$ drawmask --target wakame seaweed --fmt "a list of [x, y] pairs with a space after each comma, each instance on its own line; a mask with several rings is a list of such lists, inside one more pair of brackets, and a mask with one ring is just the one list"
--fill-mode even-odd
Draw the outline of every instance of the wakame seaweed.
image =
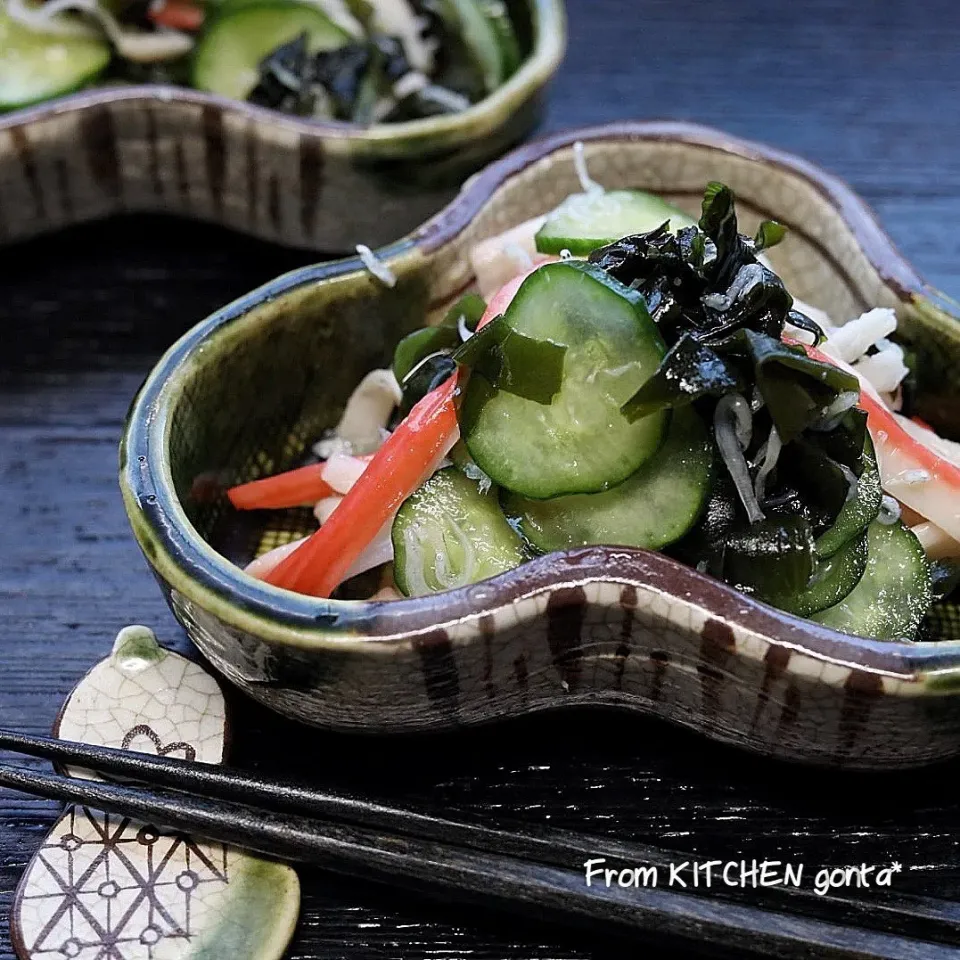
[[[716, 181], [706, 186], [699, 224], [672, 232], [666, 223], [646, 233], [625, 237], [592, 253], [589, 259], [620, 281], [640, 291], [669, 349], [656, 372], [622, 405], [621, 412], [631, 422], [662, 410], [692, 404], [709, 424], [720, 401], [732, 403], [749, 428], [746, 432], [721, 418], [715, 429], [728, 431], [725, 456], [714, 439], [719, 478], [701, 521], [671, 552], [750, 593], [789, 609], [794, 598], [801, 603], [805, 588], [826, 557], [861, 534], [876, 499], [875, 468], [862, 413], [845, 407], [845, 398], [859, 395], [858, 379], [833, 365], [810, 358], [802, 346], [782, 340], [788, 324], [820, 342], [824, 333], [814, 321], [795, 309], [793, 299], [778, 275], [757, 257], [781, 241], [787, 232], [779, 222], [763, 221], [753, 238], [739, 233], [733, 192]], [[729, 459], [742, 460], [735, 473]]]
[[364, 39], [339, 47], [310, 54], [307, 45], [307, 34], [303, 33], [269, 53], [259, 64], [259, 81], [248, 97], [252, 103], [293, 114], [320, 116], [341, 121], [364, 123], [373, 122], [378, 101], [392, 90], [394, 84], [412, 71], [399, 38], [375, 33]]
[[[545, 341], [531, 339], [510, 328], [502, 315], [487, 323], [482, 330], [474, 333], [487, 305], [477, 294], [467, 293], [453, 306], [439, 325], [415, 330], [399, 344], [394, 354], [394, 372], [400, 384], [402, 394], [401, 411], [406, 413], [424, 396], [445, 381], [459, 368], [475, 371], [497, 389], [543, 404], [549, 404], [560, 389], [566, 347]], [[461, 324], [470, 335], [466, 340], [462, 340], [460, 331]]]
[[292, 40], [279, 46], [264, 58], [259, 65], [259, 80], [247, 99], [257, 105], [298, 115], [310, 115], [314, 110], [316, 95], [311, 83], [312, 63], [307, 47], [307, 33], [303, 32]]
[[507, 325], [505, 317], [500, 315], [463, 343], [453, 355], [455, 361], [481, 375], [496, 389], [542, 404], [549, 404], [559, 391], [562, 383], [566, 347], [549, 341], [528, 338]]
[[659, 369], [622, 407], [622, 411], [629, 420], [633, 421], [665, 407], [678, 407], [708, 395], [718, 397], [743, 388], [745, 381], [737, 366], [721, 356], [689, 333], [684, 333], [670, 349]]

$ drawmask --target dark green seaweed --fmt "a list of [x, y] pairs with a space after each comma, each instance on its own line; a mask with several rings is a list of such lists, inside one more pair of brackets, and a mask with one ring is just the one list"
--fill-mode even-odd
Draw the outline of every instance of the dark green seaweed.
[[517, 332], [508, 325], [504, 316], [500, 316], [487, 324], [463, 344], [452, 356], [458, 363], [479, 373], [495, 388], [541, 404], [550, 404], [562, 385], [563, 367], [567, 347], [549, 341], [532, 339]]
[[620, 409], [631, 423], [665, 407], [671, 408], [685, 405], [705, 396], [719, 397], [744, 388], [745, 381], [736, 365], [701, 343], [689, 333], [685, 333], [670, 349], [656, 372]]
[[752, 239], [739, 233], [733, 193], [723, 184], [712, 183], [706, 187], [699, 224], [671, 234], [667, 223], [647, 233], [626, 237], [591, 254], [590, 260], [624, 283], [640, 291], [669, 348], [656, 372], [620, 409], [631, 422], [661, 410], [691, 404], [710, 423], [719, 398], [738, 394], [741, 414], [749, 403], [751, 436], [740, 443], [752, 489], [738, 492], [718, 450], [718, 479], [703, 517], [695, 528], [669, 551], [676, 557], [784, 609], [804, 615], [835, 599], [860, 578], [865, 562], [864, 529], [879, 511], [881, 491], [864, 412], [850, 408], [846, 395], [859, 395], [859, 380], [834, 365], [809, 358], [803, 346], [782, 340], [787, 324], [808, 334], [815, 345], [825, 337], [816, 322], [797, 310], [781, 279], [756, 256], [784, 239], [786, 228], [773, 221], [763, 221]]

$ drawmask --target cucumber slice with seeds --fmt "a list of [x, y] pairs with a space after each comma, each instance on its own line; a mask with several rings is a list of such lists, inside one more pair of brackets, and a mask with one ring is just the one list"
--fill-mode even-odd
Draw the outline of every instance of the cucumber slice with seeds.
[[497, 390], [476, 370], [470, 376], [459, 413], [462, 436], [474, 461], [496, 484], [523, 496], [542, 499], [568, 494], [601, 492], [624, 481], [655, 453], [663, 438], [667, 417], [663, 410], [630, 424], [620, 411], [621, 404], [656, 370], [667, 350], [641, 295], [616, 281], [598, 267], [578, 261], [557, 261], [543, 265], [525, 279], [503, 317], [506, 326], [527, 337], [567, 346], [561, 389], [549, 405]]
[[259, 64], [268, 54], [306, 32], [308, 49], [311, 53], [339, 48], [352, 41], [350, 35], [334, 23], [316, 6], [291, 0], [263, 0], [225, 9], [210, 25], [202, 37], [195, 51], [193, 70], [193, 84], [196, 88], [239, 100], [245, 100], [259, 81]]
[[867, 529], [868, 557], [865, 572], [854, 590], [841, 602], [813, 615], [810, 619], [844, 633], [881, 640], [914, 640], [921, 621], [932, 603], [931, 575], [925, 552], [913, 532], [899, 521], [887, 525], [874, 520]]
[[541, 253], [560, 254], [565, 248], [576, 256], [584, 256], [599, 248], [630, 235], [651, 231], [669, 219], [671, 230], [675, 232], [683, 227], [695, 225], [696, 221], [680, 210], [655, 195], [637, 190], [613, 190], [575, 194], [570, 196], [550, 215], [536, 237], [537, 248]]
[[107, 67], [111, 58], [110, 44], [99, 35], [85, 36], [64, 36], [34, 30], [11, 19], [0, 5], [0, 112], [21, 108], [76, 91], [96, 79]]
[[538, 501], [507, 494], [502, 497], [505, 513], [517, 523], [522, 533], [535, 547], [544, 552], [594, 545], [615, 545], [651, 549], [658, 549], [679, 539], [697, 522], [706, 504], [712, 480], [713, 454], [708, 434], [701, 418], [690, 406], [674, 411], [666, 437], [657, 454], [621, 484], [603, 493], [568, 496]]
[[522, 540], [503, 515], [494, 490], [487, 490], [456, 467], [448, 467], [436, 473], [404, 502], [393, 523], [394, 575], [398, 587], [406, 596], [417, 596], [459, 587], [495, 576], [517, 566], [528, 558]]

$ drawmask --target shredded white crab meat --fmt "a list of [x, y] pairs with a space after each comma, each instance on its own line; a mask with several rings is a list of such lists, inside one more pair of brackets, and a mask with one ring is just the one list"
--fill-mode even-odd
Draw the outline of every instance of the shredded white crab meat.
[[471, 101], [463, 95], [438, 85], [431, 85], [430, 97], [433, 101], [442, 105], [451, 112], [463, 112], [471, 107]]
[[887, 308], [875, 308], [834, 329], [820, 349], [829, 356], [847, 363], [854, 363], [866, 354], [869, 349], [880, 340], [886, 338], [896, 330], [897, 320], [894, 310]]
[[401, 100], [421, 90], [425, 87], [429, 85], [429, 80], [425, 74], [415, 70], [411, 71], [399, 78], [393, 87], [392, 92], [394, 100]]
[[130, 31], [119, 27], [114, 30], [104, 22], [104, 27], [118, 54], [126, 60], [142, 63], [156, 63], [176, 59], [190, 52], [196, 43], [188, 34], [164, 28], [151, 32]]
[[533, 255], [526, 249], [518, 243], [511, 242], [505, 245], [503, 249], [505, 254], [512, 260], [515, 267], [515, 273], [530, 270], [534, 265]]
[[[334, 434], [341, 442], [339, 449], [333, 448], [327, 456], [336, 451], [361, 455], [375, 452], [383, 443], [385, 429], [394, 410], [401, 402], [402, 392], [391, 369], [376, 369], [367, 374], [352, 392]], [[330, 443], [321, 440], [319, 444]]]
[[[908, 373], [902, 348], [887, 338], [897, 327], [897, 317], [891, 308], [875, 308], [839, 326], [823, 311], [795, 298], [793, 307], [815, 321], [824, 331], [826, 339], [819, 349], [859, 377], [861, 384], [869, 385], [876, 398], [891, 410], [898, 410], [902, 402], [901, 384]], [[812, 342], [809, 334], [787, 323], [785, 332], [803, 342]], [[867, 354], [870, 349], [876, 349], [877, 353]]]
[[369, 272], [388, 287], [392, 288], [396, 285], [397, 279], [395, 275], [385, 263], [378, 259], [369, 246], [362, 244], [356, 244], [356, 250], [362, 261]]
[[480, 295], [486, 300], [492, 298], [501, 287], [515, 277], [518, 271], [514, 258], [508, 253], [508, 249], [522, 250], [532, 263], [537, 255], [535, 236], [546, 220], [546, 216], [538, 216], [522, 223], [504, 232], [477, 243], [469, 253], [470, 266], [475, 277]]
[[314, 506], [314, 514], [318, 522], [321, 526], [328, 520], [330, 516], [343, 499], [343, 496], [332, 496], [321, 499]]
[[925, 521], [911, 527], [912, 532], [916, 535], [928, 557], [932, 560], [953, 559], [960, 559], [960, 543], [940, 528], [930, 521]]
[[353, 456], [337, 453], [330, 457], [323, 468], [321, 476], [337, 493], [346, 494], [351, 489], [367, 467], [367, 461]]
[[392, 561], [394, 556], [392, 540], [392, 519], [383, 526], [376, 536], [353, 563], [344, 576], [344, 580], [348, 580], [367, 571], [383, 565]]
[[900, 348], [895, 349], [885, 349], [871, 355], [863, 357], [852, 365], [855, 370], [870, 381], [877, 390], [883, 394], [894, 394], [909, 371], [903, 360], [903, 354]]
[[336, 454], [340, 454], [353, 455], [353, 450], [351, 444], [343, 438], [333, 434], [318, 441], [313, 445], [312, 450], [314, 455], [323, 460], [327, 460]]

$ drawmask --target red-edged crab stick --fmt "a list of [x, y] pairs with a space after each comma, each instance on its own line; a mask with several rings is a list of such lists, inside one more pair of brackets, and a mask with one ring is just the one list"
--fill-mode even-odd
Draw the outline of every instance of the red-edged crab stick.
[[[960, 541], [960, 464], [938, 454], [933, 446], [923, 443], [916, 434], [908, 431], [868, 382], [862, 378], [859, 405], [866, 412], [869, 431], [875, 447], [884, 491], [939, 527], [955, 540]], [[843, 368], [856, 375], [855, 368], [805, 343], [804, 348], [811, 357]]]
[[[262, 577], [265, 582], [299, 593], [328, 598], [342, 581], [354, 562], [403, 503], [434, 470], [459, 437], [456, 403], [461, 377], [458, 371], [441, 385], [421, 399], [370, 460], [369, 464], [324, 524]], [[478, 325], [478, 329], [504, 312], [525, 278], [535, 267], [510, 280], [490, 302]]]

